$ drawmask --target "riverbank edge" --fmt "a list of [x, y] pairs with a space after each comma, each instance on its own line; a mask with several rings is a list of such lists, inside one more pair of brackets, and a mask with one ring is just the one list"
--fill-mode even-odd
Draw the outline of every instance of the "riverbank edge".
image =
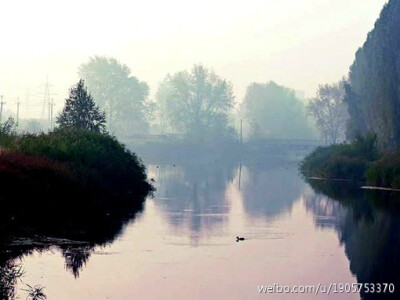
[[[107, 206], [116, 205], [125, 201], [143, 202], [146, 197], [154, 191], [152, 183], [147, 179], [146, 168], [136, 154], [130, 151], [114, 137], [110, 135], [77, 130], [56, 130], [48, 133], [7, 136], [7, 143], [0, 143], [0, 176], [3, 180], [3, 189], [7, 190], [6, 194], [19, 194], [21, 189], [28, 189], [36, 194], [55, 195], [60, 194], [61, 198], [65, 198], [61, 193], [66, 192], [71, 196], [73, 191], [81, 202], [87, 202], [101, 206], [107, 202]], [[25, 199], [17, 199], [23, 204]]]
[[372, 136], [362, 138], [360, 137], [352, 143], [340, 144], [323, 147], [317, 147], [314, 151], [304, 158], [299, 167], [300, 171], [304, 177], [309, 177], [351, 181], [359, 183], [362, 186], [366, 186], [376, 188], [386, 188], [396, 190], [400, 189], [400, 150], [382, 151], [378, 149], [376, 143], [376, 137]]

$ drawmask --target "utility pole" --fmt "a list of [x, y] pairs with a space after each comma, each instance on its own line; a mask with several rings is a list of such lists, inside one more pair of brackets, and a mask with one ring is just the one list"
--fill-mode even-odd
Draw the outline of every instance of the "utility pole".
[[2, 119], [3, 107], [3, 106], [5, 103], [3, 100], [3, 95], [1, 95], [0, 98], [0, 123]]
[[17, 99], [17, 109], [16, 120], [18, 124], [19, 121], [19, 115], [20, 107], [19, 96]]
[[53, 129], [53, 114], [54, 100], [55, 99], [51, 98], [51, 103], [49, 103], [50, 105], [49, 109], [50, 113], [50, 129]]
[[26, 107], [26, 115], [28, 119], [29, 117], [29, 102], [30, 98], [29, 100], [30, 97], [29, 88], [26, 89], [25, 99], [26, 105], [25, 103]]
[[48, 116], [47, 116], [49, 124], [51, 125], [51, 99], [48, 103]]
[[243, 141], [243, 129], [242, 131], [243, 125], [242, 127], [243, 123], [242, 125], [243, 121], [243, 118], [241, 118], [240, 123], [240, 145], [242, 145]]
[[[42, 118], [45, 118], [45, 112], [46, 106], [47, 104], [49, 109], [50, 107], [50, 98], [49, 85], [48, 76], [46, 76], [46, 79], [44, 91], [44, 96], [42, 112]], [[48, 109], [48, 119], [50, 118], [49, 113], [50, 113]]]
[[47, 118], [50, 123], [51, 115], [51, 111], [50, 111], [52, 106], [50, 97], [53, 95], [57, 95], [57, 93], [50, 93], [50, 87], [52, 87], [53, 86], [49, 83], [48, 76], [46, 76], [46, 80], [44, 88], [44, 97], [42, 111], [42, 119], [44, 119], [46, 118], [45, 113], [46, 115], [46, 108], [47, 110]]

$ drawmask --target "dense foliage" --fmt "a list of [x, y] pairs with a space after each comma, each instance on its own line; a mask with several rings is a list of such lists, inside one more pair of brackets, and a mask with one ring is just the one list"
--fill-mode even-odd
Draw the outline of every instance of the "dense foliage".
[[11, 150], [23, 154], [44, 157], [53, 160], [69, 167], [75, 180], [81, 184], [90, 187], [95, 186], [97, 189], [102, 190], [113, 196], [129, 197], [131, 195], [144, 196], [152, 189], [146, 180], [145, 168], [136, 155], [128, 150], [112, 136], [88, 131], [76, 130], [56, 130], [47, 134], [43, 133], [38, 135], [34, 135], [28, 134], [20, 136], [15, 142]]
[[[105, 131], [105, 116], [95, 104], [93, 99], [84, 86], [84, 81], [80, 80], [78, 84], [72, 88], [63, 110], [57, 119], [58, 127], [49, 133], [29, 134], [16, 134], [16, 123], [11, 119], [0, 125], [0, 180], [8, 189], [3, 189], [3, 194], [10, 193], [20, 198], [23, 203], [27, 200], [25, 196], [27, 192], [42, 198], [42, 208], [51, 209], [50, 203], [43, 204], [53, 197], [66, 200], [71, 204], [78, 199], [84, 200], [79, 204], [98, 209], [106, 204], [112, 204], [114, 199], [141, 202], [144, 198], [153, 188], [147, 181], [145, 170], [144, 166], [138, 157]], [[30, 201], [24, 205], [33, 205]]]
[[389, 152], [385, 153], [377, 160], [371, 163], [368, 168], [365, 175], [368, 184], [376, 186], [382, 186], [395, 188], [400, 189], [400, 154], [398, 150], [394, 152]]
[[301, 171], [305, 176], [318, 177], [329, 179], [342, 179], [358, 181], [374, 186], [386, 187], [400, 189], [400, 153], [398, 150], [390, 151], [378, 151], [376, 135], [368, 135], [365, 137], [357, 136], [354, 142], [350, 144], [341, 144], [318, 148], [305, 158], [301, 165]]
[[148, 121], [150, 107], [146, 101], [149, 91], [148, 85], [131, 75], [131, 71], [126, 65], [119, 62], [113, 58], [97, 56], [91, 58], [87, 63], [81, 65], [79, 69], [79, 76], [85, 80], [89, 91], [100, 107], [106, 111], [108, 120], [108, 127], [109, 131], [119, 135], [128, 135], [134, 133], [142, 133], [147, 131], [148, 127]]
[[400, 4], [398, 0], [390, 0], [384, 7], [379, 18], [375, 24], [374, 29], [369, 33], [366, 41], [362, 48], [357, 51], [355, 60], [351, 68], [349, 78], [349, 83], [346, 88], [346, 97], [349, 107], [350, 120], [348, 126], [348, 134], [350, 138], [354, 138], [358, 134], [364, 134], [372, 132], [376, 134], [381, 148], [390, 148], [400, 146], [400, 94], [399, 90], [400, 74]]
[[301, 170], [304, 175], [308, 175], [332, 179], [345, 179], [361, 181], [365, 181], [365, 173], [367, 169], [368, 163], [376, 159], [378, 155], [376, 144], [376, 136], [372, 135], [364, 137], [358, 136], [353, 144], [338, 144], [327, 147], [319, 147], [303, 160], [301, 167]]
[[82, 78], [77, 84], [77, 85], [71, 88], [69, 96], [62, 111], [57, 118], [57, 123], [60, 128], [65, 129], [72, 129], [85, 130], [103, 133], [105, 132], [106, 120], [104, 112], [101, 112], [99, 108], [95, 103], [92, 97], [88, 92], [84, 84]]
[[307, 121], [306, 117], [305, 108], [302, 102], [296, 96], [294, 91], [288, 88], [279, 85], [273, 82], [267, 83], [253, 83], [247, 89], [245, 98], [241, 108], [244, 119], [250, 126], [250, 135], [254, 138], [307, 138], [313, 137], [313, 133]]
[[189, 139], [200, 141], [225, 138], [233, 135], [233, 129], [229, 126], [228, 117], [229, 113], [234, 103], [234, 98], [231, 84], [218, 76], [213, 72], [200, 65], [195, 65], [190, 72], [184, 71], [179, 72], [173, 75], [168, 75], [161, 84], [157, 94], [158, 107], [162, 116], [161, 120], [166, 123], [161, 126], [169, 126], [178, 133], [184, 134]]
[[6, 147], [11, 146], [17, 135], [17, 124], [14, 119], [10, 116], [4, 123], [0, 123], [0, 147]]

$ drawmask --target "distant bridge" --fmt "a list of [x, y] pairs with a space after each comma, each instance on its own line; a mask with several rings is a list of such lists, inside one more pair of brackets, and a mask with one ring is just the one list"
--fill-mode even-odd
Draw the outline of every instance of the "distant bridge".
[[300, 139], [260, 139], [256, 140], [251, 140], [243, 142], [244, 151], [250, 153], [255, 152], [259, 153], [261, 152], [271, 154], [280, 154], [293, 153], [306, 154], [312, 151], [319, 146], [323, 146], [324, 144], [323, 140]]
[[245, 157], [252, 159], [285, 158], [294, 158], [297, 160], [307, 155], [317, 147], [323, 145], [323, 141], [306, 139], [269, 139], [245, 140], [242, 145], [238, 142], [220, 144], [217, 140], [211, 143], [191, 142], [185, 142], [183, 135], [168, 134], [162, 135], [136, 135], [126, 136], [123, 141], [143, 157], [154, 157], [158, 158], [167, 156], [180, 157], [188, 157], [189, 154], [194, 157], [200, 157], [212, 153], [216, 154], [228, 151], [230, 156]]
[[152, 141], [157, 142], [157, 141], [161, 142], [166, 141], [173, 141], [182, 140], [184, 137], [184, 135], [178, 134], [134, 134], [127, 136], [123, 137], [124, 140], [131, 141]]
[[[246, 140], [242, 143], [245, 147], [262, 149], [263, 148], [272, 148], [276, 147], [281, 148], [289, 148], [293, 149], [296, 148], [300, 149], [307, 148], [313, 148], [324, 145], [324, 143], [322, 140], [308, 139], [256, 139], [254, 140]], [[125, 137], [124, 140], [131, 141], [140, 141], [163, 142], [167, 141], [171, 142], [176, 141], [184, 141], [184, 135], [180, 134], [173, 134], [169, 133], [167, 134], [136, 134], [130, 135]]]
[[255, 140], [248, 140], [243, 143], [249, 146], [264, 147], [278, 146], [291, 147], [316, 147], [324, 145], [324, 143], [322, 140], [308, 139], [259, 139]]

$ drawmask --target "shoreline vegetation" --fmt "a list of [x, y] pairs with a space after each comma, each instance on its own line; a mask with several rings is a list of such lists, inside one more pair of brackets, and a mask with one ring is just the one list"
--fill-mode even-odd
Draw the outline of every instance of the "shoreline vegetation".
[[[33, 251], [41, 251], [55, 247], [60, 249], [65, 260], [65, 267], [76, 277], [98, 245], [106, 245], [114, 240], [121, 232], [126, 224], [134, 219], [135, 215], [142, 210], [145, 197], [154, 191], [152, 183], [147, 180], [145, 168], [141, 160], [114, 137], [106, 133], [70, 128], [58, 129], [48, 133], [32, 134], [16, 134], [14, 130], [0, 131], [0, 180], [1, 184], [0, 201], [2, 208], [0, 212], [0, 299], [15, 299], [17, 283], [24, 273], [22, 266], [15, 261]], [[26, 284], [29, 293], [41, 293], [46, 298], [41, 286], [32, 287]]]
[[72, 87], [64, 108], [57, 118], [57, 127], [51, 131], [34, 134], [28, 133], [17, 134], [17, 125], [12, 118], [0, 125], [0, 202], [2, 206], [0, 213], [0, 242], [5, 243], [13, 237], [34, 236], [39, 239], [43, 236], [55, 238], [76, 237], [76, 240], [87, 240], [86, 234], [101, 235], [97, 229], [106, 224], [119, 223], [124, 219], [128, 219], [141, 210], [145, 199], [154, 189], [153, 185], [147, 180], [146, 169], [141, 160], [114, 137], [106, 131], [105, 113], [99, 110], [90, 94], [86, 90], [82, 79]]
[[[312, 101], [309, 110], [311, 114], [317, 117], [317, 125], [323, 135], [329, 137], [326, 133], [333, 132], [332, 138], [325, 138], [326, 142], [334, 145], [319, 148], [305, 158], [300, 168], [304, 176], [314, 176], [335, 179], [343, 179], [361, 182], [365, 185], [383, 188], [400, 189], [400, 116], [399, 103], [400, 99], [399, 88], [400, 69], [396, 67], [400, 62], [399, 48], [400, 42], [399, 28], [400, 16], [400, 7], [398, 1], [390, 0], [384, 6], [374, 26], [373, 30], [368, 33], [367, 38], [362, 47], [357, 50], [354, 61], [350, 68], [349, 73], [335, 89], [330, 86], [320, 88], [317, 101]], [[344, 109], [340, 109], [336, 98], [340, 98]], [[348, 112], [341, 119], [337, 118], [343, 110]], [[349, 143], [335, 144], [342, 140], [350, 141]], [[337, 133], [341, 133], [341, 137], [337, 139]]]
[[[16, 196], [28, 190], [42, 200], [51, 195], [63, 198], [70, 196], [66, 206], [78, 200], [83, 205], [82, 200], [93, 202], [97, 205], [111, 205], [115, 202], [131, 201], [134, 197], [136, 201], [142, 201], [153, 189], [152, 185], [148, 182], [143, 163], [134, 153], [130, 151], [114, 137], [109, 134], [77, 129], [56, 129], [48, 133], [18, 135], [14, 133], [6, 133], [0, 134], [0, 177], [3, 184], [2, 195], [14, 186], [20, 186], [13, 191]], [[78, 199], [74, 199], [73, 192]], [[34, 201], [36, 206], [38, 201]]]
[[362, 186], [372, 188], [386, 188], [394, 190], [400, 189], [400, 151], [396, 150], [379, 150], [377, 144], [377, 136], [371, 134], [364, 136], [357, 136], [352, 143], [337, 144], [324, 147], [319, 147], [316, 149], [303, 160], [300, 166], [300, 170], [303, 176], [310, 178], [317, 178], [329, 180], [335, 180], [359, 182]]

